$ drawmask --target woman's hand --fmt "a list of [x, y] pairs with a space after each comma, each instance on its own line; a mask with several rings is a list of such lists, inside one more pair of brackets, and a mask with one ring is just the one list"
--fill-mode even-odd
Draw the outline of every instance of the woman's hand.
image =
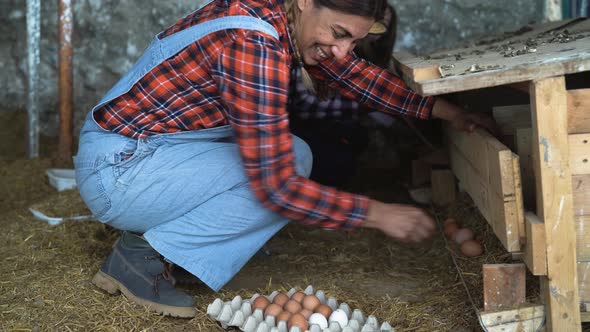
[[472, 132], [478, 127], [486, 130], [496, 137], [499, 132], [498, 126], [493, 118], [486, 114], [465, 112], [457, 106], [446, 101], [446, 100], [439, 98], [435, 103], [432, 112], [433, 117], [442, 119], [448, 121], [455, 130], [468, 132]]
[[433, 236], [436, 229], [434, 219], [423, 210], [413, 206], [398, 204], [388, 204], [373, 200], [370, 200], [367, 220], [364, 224], [364, 227], [377, 229], [389, 236], [402, 242], [420, 242]]

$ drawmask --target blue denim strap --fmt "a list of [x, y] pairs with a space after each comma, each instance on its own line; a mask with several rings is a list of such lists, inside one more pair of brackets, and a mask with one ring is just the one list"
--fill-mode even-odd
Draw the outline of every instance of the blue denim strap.
[[241, 29], [256, 30], [265, 33], [278, 39], [278, 34], [274, 27], [261, 19], [249, 16], [228, 16], [201, 23], [168, 36], [163, 39], [159, 39], [160, 34], [157, 35], [143, 54], [132, 67], [107, 93], [97, 105], [93, 107], [92, 112], [114, 99], [128, 92], [141, 78], [158, 65], [179, 52], [190, 44], [211, 33], [227, 29]]

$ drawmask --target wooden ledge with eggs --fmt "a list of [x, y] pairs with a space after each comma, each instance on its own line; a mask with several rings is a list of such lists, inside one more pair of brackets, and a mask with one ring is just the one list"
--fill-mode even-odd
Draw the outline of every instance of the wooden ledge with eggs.
[[388, 322], [379, 323], [378, 319], [371, 314], [366, 318], [358, 308], [353, 310], [345, 303], [340, 303], [333, 297], [327, 297], [322, 290], [315, 291], [311, 285], [302, 291], [293, 288], [286, 293], [276, 291], [267, 296], [255, 294], [250, 299], [244, 300], [239, 296], [225, 302], [218, 298], [207, 307], [207, 315], [221, 324], [224, 329], [236, 327], [245, 332], [381, 332], [391, 332], [395, 331]]

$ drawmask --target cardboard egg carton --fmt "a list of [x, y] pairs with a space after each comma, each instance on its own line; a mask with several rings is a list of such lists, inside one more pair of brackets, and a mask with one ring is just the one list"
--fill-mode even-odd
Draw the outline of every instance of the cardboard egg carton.
[[[340, 303], [333, 297], [326, 297], [325, 293], [321, 290], [314, 291], [313, 287], [310, 285], [303, 291], [307, 295], [313, 294], [319, 299], [322, 304], [326, 304], [334, 311], [338, 310], [344, 312], [348, 318], [344, 327], [336, 321], [330, 320], [328, 326], [322, 329], [319, 325], [311, 324], [307, 331], [301, 331], [300, 327], [294, 326], [288, 329], [287, 322], [283, 321], [276, 322], [275, 317], [271, 316], [264, 317], [263, 311], [260, 309], [252, 310], [252, 304], [257, 297], [266, 295], [255, 294], [249, 299], [244, 300], [238, 295], [230, 301], [225, 302], [218, 298], [208, 305], [207, 310], [207, 315], [214, 320], [220, 323], [223, 328], [227, 329], [231, 327], [238, 328], [242, 331], [247, 332], [359, 332], [396, 332], [388, 322], [384, 322], [380, 325], [376, 317], [372, 315], [365, 317], [363, 313], [358, 309], [351, 310], [348, 304], [344, 303]], [[275, 291], [266, 297], [271, 302], [279, 292]], [[286, 293], [290, 298], [297, 290], [293, 288]]]

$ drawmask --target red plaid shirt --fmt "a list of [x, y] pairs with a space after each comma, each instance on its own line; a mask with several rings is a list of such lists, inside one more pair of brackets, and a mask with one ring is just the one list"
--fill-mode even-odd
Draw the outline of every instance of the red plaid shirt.
[[[293, 50], [288, 33], [286, 13], [281, 0], [220, 0], [211, 3], [201, 10], [192, 13], [164, 31], [164, 37], [202, 22], [227, 15], [248, 15], [260, 18], [273, 25], [279, 35], [279, 40], [260, 32], [251, 30], [233, 29], [212, 33], [195, 42], [148, 73], [127, 93], [110, 102], [95, 112], [95, 119], [104, 129], [134, 138], [140, 138], [152, 135], [210, 128], [228, 124], [233, 128], [250, 184], [255, 195], [268, 208], [288, 218], [321, 227], [347, 229], [359, 227], [366, 217], [368, 197], [343, 192], [314, 182], [296, 174], [286, 106], [289, 92]], [[434, 100], [416, 95], [396, 76], [380, 68], [366, 63], [352, 56], [344, 61], [332, 61], [312, 69], [313, 75], [328, 80], [342, 95], [386, 112], [399, 112], [426, 119], [429, 115]]]

